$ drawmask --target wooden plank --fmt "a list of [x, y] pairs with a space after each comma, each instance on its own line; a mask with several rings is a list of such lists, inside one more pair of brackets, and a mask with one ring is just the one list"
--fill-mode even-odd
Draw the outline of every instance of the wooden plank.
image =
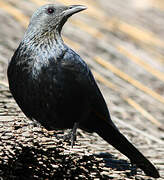
[[159, 94], [152, 90], [146, 86], [144, 85], [140, 82], [134, 79], [124, 72], [120, 70], [113, 65], [109, 62], [100, 57], [96, 56], [98, 57], [94, 57], [94, 59], [95, 61], [111, 71], [118, 76], [124, 80], [128, 82], [140, 90], [149, 95], [158, 101], [164, 104], [164, 97], [163, 97]]

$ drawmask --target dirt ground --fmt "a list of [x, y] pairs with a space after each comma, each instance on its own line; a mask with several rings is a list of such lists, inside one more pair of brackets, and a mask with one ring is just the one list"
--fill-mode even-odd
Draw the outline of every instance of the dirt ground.
[[[88, 7], [86, 11], [73, 16], [65, 26], [63, 30], [63, 35], [66, 43], [76, 51], [89, 65], [107, 102], [112, 118], [121, 131], [159, 170], [161, 176], [160, 180], [164, 179], [164, 50], [164, 4], [162, 0], [116, 0], [118, 1], [110, 0], [79, 0], [75, 1], [57, 0], [50, 3], [77, 4], [82, 4]], [[131, 165], [128, 159], [111, 146], [95, 134], [89, 134], [83, 131], [78, 130], [77, 142], [73, 149], [70, 146], [70, 142], [63, 141], [62, 138], [58, 139], [55, 135], [61, 136], [67, 132], [60, 131], [48, 132], [41, 126], [32, 122], [24, 116], [12, 97], [9, 91], [6, 73], [8, 63], [15, 50], [19, 44], [27, 26], [30, 17], [36, 8], [48, 2], [39, 0], [5, 0], [7, 1], [0, 0], [0, 179], [6, 180], [13, 179], [42, 179], [46, 180], [51, 179], [133, 179], [139, 180], [142, 179], [154, 179], [144, 175], [142, 171]]]

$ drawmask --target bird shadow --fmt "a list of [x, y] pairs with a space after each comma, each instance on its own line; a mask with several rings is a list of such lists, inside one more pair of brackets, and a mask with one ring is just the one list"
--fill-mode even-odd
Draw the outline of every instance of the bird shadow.
[[104, 153], [95, 154], [96, 157], [102, 158], [105, 164], [105, 167], [110, 168], [117, 171], [123, 171], [128, 177], [133, 176], [137, 174], [137, 167], [133, 164], [132, 164], [128, 161], [123, 159], [119, 159], [115, 156], [109, 153], [106, 152]]
[[[49, 148], [45, 150], [40, 144], [36, 143], [31, 147], [24, 146], [20, 144], [21, 150], [16, 150], [14, 157], [8, 159], [8, 163], [0, 163], [0, 173], [2, 173], [2, 177], [7, 177], [24, 180], [35, 179], [34, 176], [40, 178], [47, 179], [45, 178], [52, 179], [63, 179], [63, 177], [70, 177], [71, 174], [71, 179], [74, 179], [75, 176], [80, 177], [81, 174], [85, 175], [85, 177], [89, 180], [91, 172], [95, 172], [97, 177], [102, 177], [99, 179], [107, 179], [101, 176], [101, 168], [99, 168], [99, 163], [103, 162], [105, 165], [104, 167], [110, 168], [116, 171], [121, 171], [128, 177], [136, 175], [136, 168], [129, 163], [128, 161], [121, 159], [118, 160], [115, 156], [108, 153], [93, 154], [86, 156], [87, 155], [77, 157], [77, 154], [63, 154], [63, 147], [60, 143], [55, 147]], [[101, 158], [100, 162], [96, 157]], [[93, 167], [96, 166], [97, 168]]]

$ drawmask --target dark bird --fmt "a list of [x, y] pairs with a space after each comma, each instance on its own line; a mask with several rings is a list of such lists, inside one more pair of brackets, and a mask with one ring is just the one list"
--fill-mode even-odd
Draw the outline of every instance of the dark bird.
[[41, 7], [34, 13], [23, 39], [14, 54], [8, 66], [8, 77], [10, 90], [17, 103], [21, 109], [28, 118], [36, 120], [48, 130], [73, 128], [73, 135], [75, 134], [77, 126], [78, 127], [89, 132], [95, 132], [110, 144], [126, 156], [135, 164], [144, 171], [146, 175], [158, 178], [159, 174], [157, 170], [150, 161], [143, 156], [119, 131], [112, 121], [105, 101], [87, 64], [82, 60], [80, 56], [76, 53], [63, 42], [61, 35], [62, 28], [68, 18], [74, 14], [86, 9], [86, 7], [81, 5], [63, 6], [57, 6], [53, 4], [49, 4]]

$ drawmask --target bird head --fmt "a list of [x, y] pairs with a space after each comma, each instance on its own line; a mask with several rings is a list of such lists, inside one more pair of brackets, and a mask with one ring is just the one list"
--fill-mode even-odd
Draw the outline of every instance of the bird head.
[[62, 6], [58, 6], [53, 4], [49, 4], [42, 6], [38, 9], [35, 11], [30, 20], [30, 21], [29, 25], [25, 34], [25, 38], [35, 39], [48, 36], [48, 37], [55, 34], [59, 34], [60, 35], [61, 30], [68, 18], [74, 14], [86, 9], [86, 7], [81, 5]]

